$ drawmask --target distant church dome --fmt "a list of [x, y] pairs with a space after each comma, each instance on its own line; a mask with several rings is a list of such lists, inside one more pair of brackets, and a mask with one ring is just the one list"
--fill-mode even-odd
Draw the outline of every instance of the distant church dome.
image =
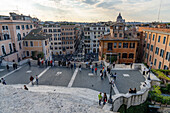
[[120, 23], [124, 23], [125, 21], [126, 20], [122, 18], [121, 13], [119, 13], [119, 16], [118, 14], [116, 22]]
[[120, 12], [117, 18], [118, 19], [122, 19], [121, 13]]

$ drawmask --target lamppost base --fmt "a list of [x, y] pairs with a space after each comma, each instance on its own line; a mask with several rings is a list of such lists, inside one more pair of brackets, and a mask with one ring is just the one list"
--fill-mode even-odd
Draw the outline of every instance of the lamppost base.
[[110, 99], [109, 98], [108, 103], [112, 104], [112, 99]]

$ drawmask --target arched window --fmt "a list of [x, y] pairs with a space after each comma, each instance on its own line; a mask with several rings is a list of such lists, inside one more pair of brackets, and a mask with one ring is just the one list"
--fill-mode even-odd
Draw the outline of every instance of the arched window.
[[120, 32], [119, 37], [122, 37], [122, 33], [121, 34]]
[[123, 53], [122, 56], [122, 58], [127, 58], [127, 53]]
[[17, 35], [18, 39], [19, 42], [21, 39], [21, 34], [19, 32]]
[[5, 46], [4, 45], [0, 46], [2, 47], [2, 51], [3, 55], [6, 55]]
[[117, 37], [117, 33], [116, 34], [115, 32], [114, 37]]
[[129, 54], [129, 59], [133, 59], [134, 58], [134, 54], [132, 53]]

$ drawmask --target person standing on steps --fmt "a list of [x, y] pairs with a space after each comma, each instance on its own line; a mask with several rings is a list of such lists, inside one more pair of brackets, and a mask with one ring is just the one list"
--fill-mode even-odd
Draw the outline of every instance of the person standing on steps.
[[102, 93], [100, 92], [98, 96], [99, 101], [99, 105], [101, 105], [102, 97]]
[[103, 105], [105, 105], [107, 101], [107, 97], [106, 93], [104, 93], [103, 100]]
[[31, 75], [30, 79], [30, 83], [31, 81], [32, 85], [34, 85], [33, 82], [34, 79]]
[[3, 85], [6, 85], [6, 83], [4, 78], [1, 78], [1, 81]]
[[24, 84], [24, 89], [27, 90], [28, 90], [27, 86], [25, 85]]
[[36, 74], [36, 84], [38, 87], [38, 76]]

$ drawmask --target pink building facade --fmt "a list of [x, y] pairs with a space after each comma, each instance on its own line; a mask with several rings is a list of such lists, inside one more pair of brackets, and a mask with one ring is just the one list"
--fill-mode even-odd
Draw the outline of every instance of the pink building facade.
[[0, 63], [2, 60], [9, 61], [13, 61], [17, 62], [25, 58], [25, 54], [23, 52], [23, 40], [22, 40], [33, 28], [34, 30], [34, 25], [31, 19], [31, 17], [22, 15], [17, 15], [14, 13], [10, 13], [10, 17], [4, 16], [4, 19], [2, 15], [0, 18]]

